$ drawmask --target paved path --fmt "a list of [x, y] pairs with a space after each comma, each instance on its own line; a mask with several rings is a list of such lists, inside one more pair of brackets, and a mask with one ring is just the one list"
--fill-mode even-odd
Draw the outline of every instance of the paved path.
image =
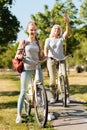
[[69, 105], [70, 106], [66, 108], [65, 109], [62, 105], [61, 99], [59, 102], [52, 105], [49, 105], [49, 111], [54, 113], [54, 114], [56, 117], [56, 119], [52, 121], [51, 120], [53, 128], [56, 130], [87, 130], [87, 106], [85, 106], [85, 103], [73, 100], [72, 99]]
[[[70, 99], [70, 103], [68, 107], [64, 108], [66, 107], [63, 107], [61, 99], [61, 97], [59, 97], [59, 101], [58, 102], [53, 104], [49, 104], [49, 112], [53, 113], [55, 115], [56, 119], [52, 121], [51, 120], [53, 128], [56, 130], [87, 130], [87, 103], [82, 102], [74, 100], [75, 99]], [[51, 94], [49, 90], [50, 89], [46, 90], [48, 99], [49, 101]]]

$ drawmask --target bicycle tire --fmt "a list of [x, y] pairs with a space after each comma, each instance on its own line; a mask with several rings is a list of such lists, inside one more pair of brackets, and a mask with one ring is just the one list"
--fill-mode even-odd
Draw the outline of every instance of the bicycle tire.
[[45, 127], [47, 121], [48, 111], [48, 104], [46, 92], [44, 86], [42, 84], [38, 84], [36, 88], [37, 90], [36, 89], [37, 93], [36, 94], [37, 94], [35, 98], [35, 93], [34, 94], [34, 102], [35, 112], [36, 120], [39, 126], [44, 127]]
[[24, 101], [24, 109], [27, 116], [29, 116], [31, 112], [31, 105], [30, 101], [26, 98], [26, 94], [25, 96]]
[[63, 105], [65, 107], [67, 107], [67, 92], [65, 84], [66, 85], [65, 83], [65, 79], [63, 75], [62, 74], [59, 78], [60, 82], [61, 92]]

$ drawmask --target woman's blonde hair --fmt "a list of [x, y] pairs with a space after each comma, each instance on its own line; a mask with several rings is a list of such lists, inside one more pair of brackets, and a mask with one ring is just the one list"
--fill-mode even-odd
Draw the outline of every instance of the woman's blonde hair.
[[60, 35], [59, 36], [63, 35], [62, 34], [62, 29], [60, 25], [55, 24], [52, 28], [51, 30], [50, 37], [53, 37], [54, 35], [54, 29], [56, 28], [60, 28]]

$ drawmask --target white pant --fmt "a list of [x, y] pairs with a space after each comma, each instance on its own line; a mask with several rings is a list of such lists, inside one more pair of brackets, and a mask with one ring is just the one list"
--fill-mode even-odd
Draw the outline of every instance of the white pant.
[[[56, 85], [56, 79], [58, 79], [57, 75], [58, 76], [59, 74], [60, 76], [61, 70], [63, 74], [67, 80], [68, 82], [68, 79], [66, 69], [66, 64], [64, 60], [61, 64], [60, 64], [58, 68], [59, 68], [59, 72], [56, 67], [56, 62], [53, 60], [49, 58], [47, 61], [47, 67], [49, 72], [50, 80], [50, 85]], [[60, 83], [58, 81], [58, 86], [60, 87]], [[59, 88], [59, 89], [60, 89], [60, 88]]]

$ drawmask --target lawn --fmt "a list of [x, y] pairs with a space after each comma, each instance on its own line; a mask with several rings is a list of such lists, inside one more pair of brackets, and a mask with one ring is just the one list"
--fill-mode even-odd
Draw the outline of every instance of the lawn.
[[[87, 72], [78, 73], [75, 71], [70, 71], [68, 74], [69, 81], [70, 91], [70, 97], [72, 97], [78, 100], [82, 101], [87, 102]], [[45, 71], [44, 73], [45, 75], [45, 79], [44, 77], [45, 81], [45, 85], [48, 86], [49, 84], [49, 79], [47, 73], [47, 71]]]
[[[32, 115], [30, 117], [24, 118], [24, 120], [22, 124], [16, 124], [15, 121], [17, 113], [17, 100], [19, 95], [20, 85], [19, 75], [16, 74], [18, 73], [12, 72], [0, 72], [0, 130], [53, 130], [52, 126], [51, 126], [50, 122], [47, 122], [47, 124], [46, 128], [39, 128], [35, 120], [34, 112], [32, 109]], [[70, 96], [73, 98], [78, 99], [76, 100], [87, 102], [87, 72], [78, 73], [73, 71], [68, 74], [70, 87]], [[44, 71], [44, 78], [45, 82], [44, 82], [47, 87], [49, 84], [49, 78], [46, 71]]]
[[53, 130], [53, 129], [50, 124], [50, 122], [47, 122], [47, 124], [46, 128], [39, 128], [39, 127], [36, 122], [35, 120], [34, 111], [32, 110], [31, 116], [23, 119], [23, 123], [19, 124], [16, 124], [15, 121], [17, 113], [17, 100], [19, 95], [19, 91], [20, 87], [19, 89], [20, 83], [19, 76], [17, 76], [17, 74], [13, 72], [0, 72], [0, 130]]
[[78, 100], [80, 101], [87, 102], [87, 72], [78, 73], [76, 72], [71, 72], [69, 75], [69, 79], [70, 89], [70, 93], [71, 97], [73, 97]]

